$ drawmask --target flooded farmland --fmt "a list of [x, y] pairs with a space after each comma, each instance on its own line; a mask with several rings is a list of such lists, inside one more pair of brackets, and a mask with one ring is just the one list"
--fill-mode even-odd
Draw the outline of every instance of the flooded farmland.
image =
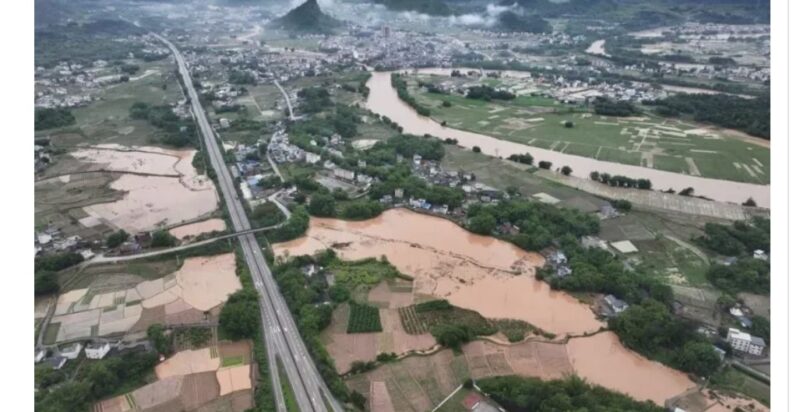
[[[593, 171], [650, 179], [654, 189], [666, 189], [678, 187], [693, 187], [696, 195], [702, 195], [718, 201], [741, 203], [752, 197], [761, 207], [769, 207], [770, 195], [770, 186], [707, 178], [659, 170], [646, 167], [615, 163], [548, 150], [472, 132], [446, 127], [429, 118], [418, 115], [415, 111], [399, 99], [396, 92], [391, 85], [391, 72], [375, 72], [367, 83], [370, 93], [366, 103], [366, 108], [378, 114], [387, 116], [403, 128], [405, 132], [421, 135], [429, 134], [441, 139], [449, 138], [458, 140], [460, 146], [467, 147], [479, 146], [483, 153], [505, 158], [512, 154], [529, 153], [538, 159], [545, 159], [553, 163], [553, 168], [569, 165], [573, 170], [573, 175], [586, 177]], [[446, 69], [425, 69], [423, 73], [433, 73]]]
[[[311, 254], [332, 247], [341, 258], [349, 260], [384, 256], [403, 273], [414, 277], [413, 293], [415, 297], [433, 296], [447, 299], [456, 306], [474, 310], [486, 317], [520, 319], [562, 336], [595, 332], [603, 325], [586, 305], [565, 293], [551, 290], [546, 283], [535, 279], [535, 270], [545, 263], [539, 254], [524, 251], [508, 243], [492, 238], [472, 234], [448, 220], [401, 209], [392, 209], [373, 219], [359, 222], [312, 218], [307, 235], [297, 240], [273, 245], [276, 256]], [[564, 343], [538, 344], [532, 341], [504, 348], [492, 342], [474, 342], [465, 347], [489, 353], [503, 353], [511, 370], [526, 375], [551, 379], [559, 377], [562, 372], [573, 372], [593, 383], [626, 393], [639, 400], [652, 400], [658, 404], [695, 386], [687, 375], [645, 358], [624, 347], [612, 332], [602, 332], [588, 337], [577, 336]], [[336, 365], [344, 371], [353, 360], [370, 358], [380, 351], [377, 334], [345, 335], [341, 330], [343, 339], [349, 339], [348, 345], [331, 341], [329, 348], [347, 348]], [[480, 376], [503, 374], [491, 367], [482, 369], [476, 364]], [[421, 348], [427, 345], [417, 344], [404, 349]], [[360, 350], [351, 345], [365, 345]]]
[[195, 150], [169, 150], [152, 147], [130, 147], [115, 145], [102, 145], [94, 147], [79, 149], [70, 154], [77, 159], [94, 164], [99, 170], [124, 173], [110, 184], [111, 188], [125, 193], [123, 198], [113, 202], [96, 204], [83, 208], [89, 215], [132, 233], [151, 230], [163, 225], [170, 226], [210, 214], [217, 209], [218, 197], [213, 182], [205, 176], [198, 175], [192, 165]]
[[400, 209], [393, 209], [376, 218], [360, 222], [313, 218], [306, 236], [297, 240], [273, 246], [276, 256], [309, 254], [328, 248], [334, 248], [339, 256], [348, 260], [385, 256], [401, 272], [415, 277], [413, 289], [415, 296], [431, 296], [447, 299], [457, 306], [474, 310], [489, 318], [511, 318], [524, 320], [545, 330], [560, 335], [593, 332], [602, 326], [588, 307], [566, 293], [551, 290], [546, 283], [535, 279], [535, 270], [544, 264], [543, 256], [524, 251], [511, 244], [489, 237], [474, 235], [447, 220]]

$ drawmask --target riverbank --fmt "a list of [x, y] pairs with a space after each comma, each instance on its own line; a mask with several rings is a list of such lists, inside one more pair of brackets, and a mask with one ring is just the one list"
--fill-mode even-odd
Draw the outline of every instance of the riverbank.
[[752, 197], [759, 206], [769, 208], [770, 186], [699, 177], [632, 165], [603, 161], [530, 146], [477, 133], [446, 127], [429, 118], [418, 115], [413, 109], [400, 100], [391, 85], [391, 72], [375, 72], [366, 84], [370, 91], [366, 104], [368, 109], [380, 115], [386, 116], [402, 127], [404, 132], [421, 135], [429, 134], [440, 139], [456, 139], [460, 147], [471, 148], [476, 145], [485, 154], [506, 158], [512, 154], [529, 153], [536, 158], [552, 162], [554, 170], [563, 166], [571, 166], [574, 176], [587, 178], [592, 171], [610, 174], [649, 179], [657, 190], [693, 187], [696, 195], [710, 198], [720, 202], [730, 202], [740, 204]]

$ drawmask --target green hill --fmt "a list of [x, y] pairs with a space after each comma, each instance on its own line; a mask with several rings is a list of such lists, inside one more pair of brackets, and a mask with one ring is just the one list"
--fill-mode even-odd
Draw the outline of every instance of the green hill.
[[307, 1], [273, 22], [273, 25], [288, 31], [308, 33], [330, 33], [336, 28], [342, 25], [342, 22], [331, 17], [322, 12], [316, 0], [307, 0]]

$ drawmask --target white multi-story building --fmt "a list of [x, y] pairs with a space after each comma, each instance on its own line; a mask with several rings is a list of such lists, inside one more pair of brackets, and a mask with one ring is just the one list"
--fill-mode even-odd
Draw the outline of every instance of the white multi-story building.
[[89, 359], [100, 359], [104, 358], [111, 348], [110, 344], [107, 341], [102, 343], [91, 343], [86, 346], [85, 351], [86, 357]]
[[764, 348], [765, 350], [766, 345], [763, 339], [759, 337], [752, 336], [748, 333], [739, 330], [734, 328], [729, 328], [726, 340], [734, 350], [752, 355], [758, 356], [762, 355]]

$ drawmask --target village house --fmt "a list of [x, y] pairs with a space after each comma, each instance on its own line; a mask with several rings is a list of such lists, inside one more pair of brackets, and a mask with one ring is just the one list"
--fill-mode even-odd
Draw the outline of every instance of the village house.
[[743, 332], [734, 328], [729, 328], [726, 340], [731, 346], [736, 351], [756, 356], [761, 356], [766, 346], [765, 342], [762, 338], [753, 336], [746, 332]]
[[103, 359], [108, 353], [111, 349], [111, 345], [107, 342], [100, 343], [88, 343], [85, 349], [85, 354], [88, 359]]
[[351, 181], [355, 180], [355, 172], [354, 172], [350, 170], [339, 168], [338, 167], [333, 169], [335, 178], [336, 177], [347, 181]]
[[321, 159], [321, 156], [315, 153], [311, 152], [306, 152], [305, 155], [305, 162], [310, 164], [314, 164], [318, 163]]
[[628, 304], [624, 301], [611, 294], [604, 296], [603, 300], [611, 312], [610, 315], [615, 316], [623, 312], [628, 308]]
[[77, 342], [72, 344], [59, 348], [59, 355], [67, 359], [72, 360], [76, 359], [79, 355], [84, 346], [80, 343]]

